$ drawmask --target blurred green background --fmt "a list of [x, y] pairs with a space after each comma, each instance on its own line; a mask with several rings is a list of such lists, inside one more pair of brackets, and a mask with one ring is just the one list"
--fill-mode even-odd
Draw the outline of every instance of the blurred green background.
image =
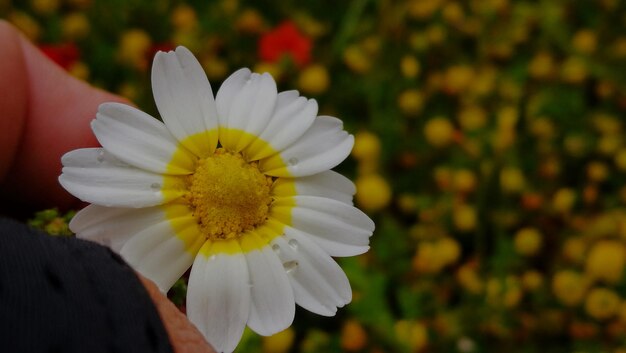
[[[237, 352], [626, 352], [626, 281], [623, 269], [626, 261], [626, 142], [624, 138], [626, 99], [626, 3], [616, 0], [494, 0], [218, 1], [108, 0], [0, 0], [0, 17], [11, 22], [71, 74], [128, 98], [144, 110], [156, 115], [149, 82], [153, 53], [185, 44], [198, 56], [215, 90], [230, 73], [242, 66], [273, 73], [281, 91], [295, 88], [320, 102], [320, 114], [338, 116], [357, 138], [352, 156], [338, 168], [357, 183], [356, 203], [377, 222], [370, 252], [359, 257], [338, 260], [352, 280], [354, 301], [332, 318], [322, 318], [300, 310], [291, 329], [266, 339], [247, 331]], [[67, 233], [65, 219], [53, 210], [38, 214], [32, 224], [54, 233]], [[170, 294], [181, 306], [185, 283], [180, 281]]]

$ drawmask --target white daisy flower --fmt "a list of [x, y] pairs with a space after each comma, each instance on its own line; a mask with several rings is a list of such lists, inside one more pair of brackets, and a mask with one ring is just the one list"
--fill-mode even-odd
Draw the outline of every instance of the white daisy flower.
[[62, 156], [63, 171], [59, 181], [70, 193], [91, 204], [77, 214], [69, 226], [78, 236], [110, 246], [139, 272], [152, 280], [165, 292], [191, 267], [187, 297], [187, 315], [219, 353], [234, 351], [246, 325], [261, 335], [272, 335], [288, 327], [293, 321], [296, 304], [314, 313], [330, 316], [351, 300], [351, 289], [346, 275], [331, 257], [358, 255], [367, 251], [374, 223], [351, 203], [355, 188], [350, 180], [331, 170], [347, 157], [353, 145], [353, 136], [345, 132], [341, 121], [331, 116], [317, 116], [317, 103], [292, 91], [277, 93], [276, 83], [269, 74], [260, 75], [241, 68], [223, 83], [215, 98], [202, 67], [188, 49], [179, 46], [174, 52], [156, 54], [152, 70], [152, 85], [155, 101], [163, 122], [130, 106], [114, 103], [101, 104], [91, 127], [103, 148], [77, 149]]

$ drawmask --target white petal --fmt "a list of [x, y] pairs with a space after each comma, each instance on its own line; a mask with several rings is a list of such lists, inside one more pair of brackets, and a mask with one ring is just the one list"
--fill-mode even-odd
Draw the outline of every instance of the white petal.
[[[308, 234], [315, 242], [331, 256], [352, 256], [366, 252], [369, 248], [369, 237], [373, 234], [374, 224], [369, 217], [357, 208], [339, 201], [323, 197], [303, 196], [294, 196], [296, 206], [291, 209], [291, 227]], [[281, 200], [277, 200], [274, 207], [281, 207]]]
[[[317, 102], [313, 99], [308, 100], [304, 97], [299, 97], [298, 91], [288, 91], [279, 93], [275, 109], [270, 121], [262, 132], [259, 137], [246, 151], [251, 160], [256, 160], [270, 156], [278, 151], [282, 150], [300, 138], [304, 133], [312, 124], [317, 114], [318, 108]], [[269, 148], [265, 144], [269, 144]]]
[[296, 303], [309, 311], [326, 316], [333, 316], [336, 312], [338, 307], [342, 307], [351, 301], [351, 291], [349, 282], [344, 272], [334, 260], [314, 243], [301, 233], [288, 226], [285, 231], [286, 236], [275, 238], [272, 243], [273, 248], [284, 264], [293, 261], [298, 264], [288, 275], [293, 288]]
[[297, 194], [300, 195], [319, 196], [334, 199], [350, 205], [352, 205], [352, 199], [356, 191], [356, 187], [352, 181], [339, 173], [330, 170], [310, 176], [295, 179]]
[[[192, 249], [187, 249], [184, 242], [177, 236], [169, 220], [165, 218], [162, 222], [156, 223], [136, 234], [127, 241], [120, 251], [120, 255], [137, 271], [154, 282], [162, 292], [166, 293], [171, 287], [185, 272], [193, 263], [196, 252], [205, 240], [200, 238]], [[197, 227], [196, 219], [190, 216], [183, 220], [189, 227]]]
[[250, 70], [246, 68], [242, 68], [230, 75], [223, 83], [218, 91], [216, 98], [216, 106], [220, 125], [224, 127], [228, 127], [228, 119], [233, 100], [238, 94], [248, 80], [251, 74]]
[[108, 246], [118, 253], [129, 238], [152, 225], [166, 218], [160, 206], [135, 209], [105, 207], [91, 204], [78, 212], [72, 219], [69, 224], [70, 229], [80, 238], [92, 241]]
[[[248, 78], [243, 85], [232, 97], [229, 109], [224, 108], [227, 112], [227, 119], [225, 125], [220, 124], [220, 127], [231, 129], [220, 136], [220, 143], [225, 147], [231, 150], [240, 151], [253, 141], [249, 136], [258, 136], [266, 126], [273, 113], [277, 97], [277, 93], [276, 84], [271, 76], [266, 73], [262, 75], [252, 73]], [[241, 136], [240, 131], [248, 133], [248, 136]]]
[[260, 161], [260, 167], [267, 175], [283, 177], [298, 177], [312, 175], [333, 168], [344, 160], [349, 154], [354, 143], [353, 136], [344, 131], [341, 120], [326, 116], [319, 116], [301, 138], [278, 154]]
[[251, 329], [261, 335], [268, 336], [286, 329], [293, 321], [295, 313], [295, 303], [292, 289], [286, 274], [286, 270], [269, 244], [259, 250], [254, 250], [245, 254], [252, 284], [251, 291], [251, 298], [252, 302], [248, 324]]
[[101, 145], [118, 159], [136, 167], [157, 173], [180, 174], [191, 174], [194, 169], [194, 156], [182, 149], [180, 156], [182, 163], [168, 167], [173, 155], [177, 150], [178, 142], [171, 134], [163, 123], [133, 107], [117, 103], [104, 103], [99, 106], [96, 120], [92, 121], [92, 128]]
[[164, 176], [141, 170], [128, 165], [120, 161], [102, 149], [98, 148], [76, 150], [69, 152], [62, 157], [63, 169], [59, 181], [63, 187], [75, 196], [84, 201], [108, 207], [144, 207], [157, 205], [174, 199], [182, 195], [183, 191], [171, 190], [163, 190]]
[[[203, 255], [197, 255], [191, 271], [187, 293], [187, 314], [190, 320], [200, 330], [217, 352], [232, 352], [240, 340], [247, 321], [250, 309], [250, 297], [249, 276], [245, 258], [241, 252], [236, 254], [217, 254], [208, 258]], [[208, 242], [205, 247], [210, 246]], [[202, 248], [201, 253], [206, 249]]]
[[[167, 53], [161, 52], [156, 54], [152, 69], [152, 84], [154, 99], [160, 114], [165, 124], [173, 135], [191, 151], [198, 156], [204, 157], [210, 155], [217, 146], [217, 133], [209, 133], [209, 131], [216, 129], [218, 120], [215, 102], [210, 84], [200, 64], [190, 51], [183, 47], [179, 47], [175, 50]], [[203, 139], [185, 140], [188, 136], [205, 133]]]

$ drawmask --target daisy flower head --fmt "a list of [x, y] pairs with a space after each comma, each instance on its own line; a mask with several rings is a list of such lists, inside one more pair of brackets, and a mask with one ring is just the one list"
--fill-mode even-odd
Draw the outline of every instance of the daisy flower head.
[[152, 69], [152, 90], [162, 122], [130, 106], [114, 103], [101, 104], [91, 127], [102, 148], [76, 149], [62, 156], [63, 170], [59, 181], [70, 193], [91, 204], [79, 212], [69, 224], [78, 237], [105, 244], [117, 252], [140, 273], [154, 281], [164, 293], [191, 267], [186, 303], [188, 316], [218, 352], [233, 352], [246, 325], [261, 335], [270, 335], [286, 329], [293, 321], [296, 304], [314, 313], [330, 316], [351, 300], [351, 289], [346, 275], [332, 258], [357, 255], [367, 251], [375, 223], [351, 203], [356, 188], [349, 179], [331, 170], [348, 156], [353, 145], [353, 136], [344, 131], [341, 120], [328, 116], [317, 116], [318, 104], [294, 91], [277, 92], [276, 83], [269, 74], [255, 74], [244, 68], [235, 72], [224, 82], [215, 97], [205, 73], [192, 53], [182, 46], [173, 51], [156, 53]]

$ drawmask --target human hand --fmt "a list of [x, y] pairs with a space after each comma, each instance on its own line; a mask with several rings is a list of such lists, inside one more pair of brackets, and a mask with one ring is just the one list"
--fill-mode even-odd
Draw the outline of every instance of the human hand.
[[[65, 152], [79, 148], [98, 146], [97, 141], [88, 124], [95, 116], [98, 105], [104, 102], [124, 102], [122, 98], [95, 88], [68, 75], [65, 71], [49, 60], [32, 44], [7, 22], [0, 20], [0, 63], [0, 140], [0, 202], [2, 206], [19, 204], [32, 209], [51, 207], [67, 208], [81, 204], [58, 184], [57, 179], [62, 167], [60, 159]], [[139, 276], [160, 314], [175, 352], [179, 353], [194, 352], [214, 352], [195, 327], [156, 287], [151, 281]]]

